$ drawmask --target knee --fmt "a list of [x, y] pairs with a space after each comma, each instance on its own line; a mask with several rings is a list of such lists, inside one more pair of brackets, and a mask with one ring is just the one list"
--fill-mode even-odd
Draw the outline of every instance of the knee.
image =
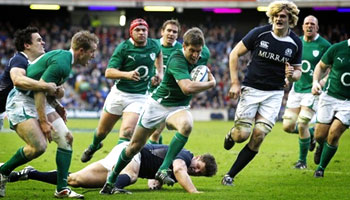
[[26, 153], [26, 157], [30, 159], [33, 159], [38, 157], [43, 154], [46, 150], [47, 146], [47, 143], [45, 142], [40, 142], [38, 143], [33, 146], [29, 146], [29, 148], [27, 152], [25, 152], [29, 154], [27, 155]]
[[178, 130], [178, 131], [186, 136], [189, 136], [192, 130], [193, 125], [192, 124], [192, 123], [186, 120], [185, 120], [181, 122], [180, 126], [180, 130]]
[[340, 138], [340, 134], [336, 133], [338, 132], [330, 131], [329, 134], [328, 139], [327, 139], [329, 144], [333, 146], [337, 146], [338, 144], [338, 142]]
[[[243, 142], [248, 139], [251, 133], [252, 127], [252, 122], [249, 120], [244, 120], [246, 121], [241, 120], [237, 120], [233, 129], [231, 129], [231, 135], [233, 135], [233, 138], [235, 142], [239, 143]], [[233, 130], [233, 134], [232, 132]]]
[[134, 131], [134, 128], [129, 127], [125, 128], [123, 131], [122, 129], [121, 136], [122, 137], [126, 138], [131, 139], [132, 136]]
[[298, 118], [298, 115], [295, 113], [289, 110], [286, 110], [285, 114], [283, 116], [283, 130], [288, 133], [293, 133], [295, 130], [296, 122]]

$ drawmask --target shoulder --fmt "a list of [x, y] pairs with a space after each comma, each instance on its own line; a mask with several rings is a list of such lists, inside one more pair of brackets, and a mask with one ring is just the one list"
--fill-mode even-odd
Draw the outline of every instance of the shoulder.
[[160, 49], [160, 44], [157, 39], [149, 38], [147, 40], [147, 46], [155, 47], [159, 49]]

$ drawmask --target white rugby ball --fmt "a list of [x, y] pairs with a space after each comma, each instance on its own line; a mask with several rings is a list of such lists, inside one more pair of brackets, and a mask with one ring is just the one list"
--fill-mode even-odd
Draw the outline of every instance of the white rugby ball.
[[200, 65], [196, 67], [191, 71], [190, 77], [191, 76], [192, 81], [201, 82], [207, 82], [208, 80], [208, 71], [209, 71], [207, 67], [208, 66], [202, 65]]

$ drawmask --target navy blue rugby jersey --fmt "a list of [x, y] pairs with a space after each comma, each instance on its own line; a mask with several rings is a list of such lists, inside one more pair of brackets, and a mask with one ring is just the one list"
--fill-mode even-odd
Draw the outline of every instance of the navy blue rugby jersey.
[[[141, 164], [138, 178], [139, 177], [141, 178], [154, 179], [155, 175], [162, 163], [165, 157], [168, 150], [168, 146], [167, 145], [157, 144], [146, 144], [144, 148], [141, 151]], [[175, 158], [174, 160], [179, 159], [184, 160], [186, 164], [187, 167], [189, 167], [194, 156], [191, 152], [185, 149], [182, 149]], [[176, 179], [173, 173], [171, 173], [171, 178], [173, 178], [176, 182]], [[174, 168], [171, 164], [170, 169]]]
[[272, 25], [264, 25], [266, 26], [257, 27], [250, 31], [242, 40], [247, 49], [251, 51], [251, 60], [247, 67], [247, 71], [242, 84], [247, 86], [266, 91], [277, 90], [283, 90], [285, 83], [285, 63], [288, 62], [292, 65], [301, 65], [302, 49], [302, 43], [300, 39], [293, 31], [289, 30], [287, 37], [279, 37], [273, 33]]
[[0, 113], [4, 112], [5, 111], [5, 107], [6, 101], [8, 94], [13, 88], [13, 83], [10, 76], [10, 71], [13, 67], [17, 67], [22, 68], [26, 70], [28, 65], [29, 64], [28, 59], [23, 53], [19, 52], [18, 52], [10, 59], [3, 73], [1, 74], [0, 79]]

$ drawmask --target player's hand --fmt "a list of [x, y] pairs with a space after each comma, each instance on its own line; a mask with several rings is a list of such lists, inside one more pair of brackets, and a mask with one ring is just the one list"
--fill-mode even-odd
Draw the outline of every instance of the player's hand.
[[65, 90], [64, 89], [62, 85], [57, 87], [55, 95], [54, 95], [56, 99], [60, 99], [63, 98]]
[[151, 78], [151, 82], [152, 86], [158, 86], [160, 84], [161, 80], [160, 76], [156, 75]]
[[230, 98], [237, 99], [241, 94], [241, 87], [239, 83], [232, 83], [229, 91], [228, 95]]
[[149, 179], [148, 182], [148, 186], [150, 190], [158, 190], [162, 188], [162, 185], [158, 180], [154, 179]]
[[66, 110], [63, 106], [59, 105], [58, 104], [55, 108], [56, 111], [61, 117], [64, 121], [66, 124], [67, 120], [67, 114]]
[[39, 121], [40, 127], [43, 133], [48, 140], [50, 144], [51, 140], [52, 141], [51, 131], [55, 131], [52, 125], [47, 121]]
[[141, 79], [140, 75], [138, 71], [134, 70], [135, 71], [130, 71], [128, 74], [127, 79], [135, 81], [139, 81]]
[[293, 79], [294, 67], [292, 66], [287, 62], [285, 64], [285, 76], [288, 80], [289, 82], [293, 82]]
[[56, 92], [58, 88], [55, 83], [51, 82], [50, 83], [46, 83], [46, 88], [45, 90], [49, 96], [55, 96]]
[[311, 91], [313, 95], [320, 95], [322, 91], [322, 87], [318, 81], [313, 81], [312, 87], [312, 91]]

